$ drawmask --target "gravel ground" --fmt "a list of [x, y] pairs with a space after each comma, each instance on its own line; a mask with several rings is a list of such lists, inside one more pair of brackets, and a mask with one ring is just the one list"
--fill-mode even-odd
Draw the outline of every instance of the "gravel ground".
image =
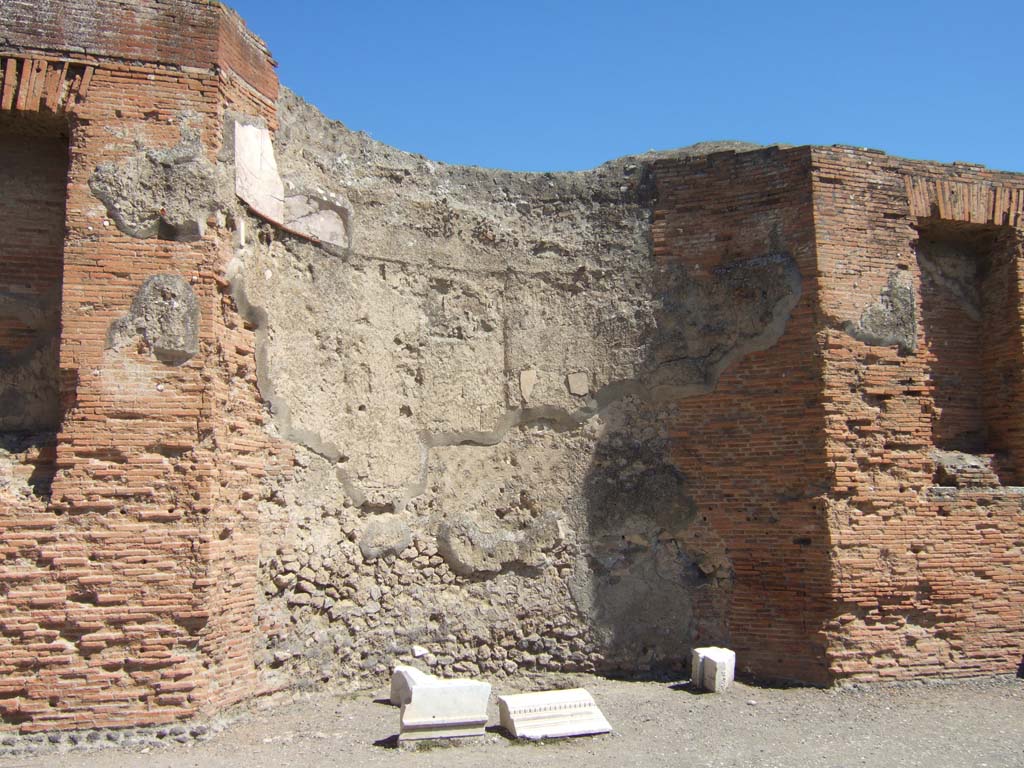
[[614, 734], [534, 743], [514, 742], [494, 728], [483, 738], [395, 747], [399, 711], [385, 703], [386, 689], [349, 694], [322, 693], [255, 703], [232, 713], [229, 724], [207, 741], [148, 749], [112, 747], [94, 751], [57, 752], [49, 750], [30, 757], [0, 758], [0, 766], [111, 768], [123, 766], [227, 768], [349, 766], [488, 766], [587, 766], [593, 768], [628, 766], [876, 766], [979, 767], [1024, 766], [1024, 680], [1001, 678], [944, 683], [908, 684], [836, 690], [760, 688], [738, 683], [723, 694], [696, 694], [684, 684], [616, 681], [586, 676], [561, 676], [537, 682], [560, 688], [576, 684], [589, 689], [615, 729]]

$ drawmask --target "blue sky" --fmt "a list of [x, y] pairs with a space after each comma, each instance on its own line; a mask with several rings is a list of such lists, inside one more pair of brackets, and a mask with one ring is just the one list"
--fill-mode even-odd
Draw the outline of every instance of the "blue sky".
[[436, 2], [324, 0], [228, 0], [276, 55], [280, 80], [330, 116], [389, 144], [442, 161], [521, 170], [568, 170], [592, 167], [617, 156], [720, 139], [797, 144], [853, 144], [913, 158], [981, 163], [997, 169], [1024, 171], [1024, 2], [1018, 0], [974, 2], [900, 0], [835, 3], [830, 1], [761, 3], [649, 0], [608, 0], [495, 3], [484, 0]]

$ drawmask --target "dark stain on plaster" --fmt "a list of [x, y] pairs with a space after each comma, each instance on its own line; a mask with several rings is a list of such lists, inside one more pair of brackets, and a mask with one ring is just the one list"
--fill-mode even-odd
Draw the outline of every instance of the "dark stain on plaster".
[[713, 391], [721, 374], [734, 362], [749, 353], [768, 349], [782, 337], [791, 312], [801, 296], [801, 277], [796, 263], [788, 253], [772, 253], [763, 256], [735, 261], [705, 273], [690, 265], [679, 265], [666, 269], [661, 277], [660, 310], [656, 313], [657, 331], [651, 346], [653, 369], [650, 383], [671, 397], [700, 395]]
[[[668, 458], [667, 438], [649, 435], [659, 413], [642, 407], [622, 425], [604, 436], [597, 447], [584, 483], [584, 500], [588, 530], [585, 547], [589, 572], [589, 596], [583, 601], [608, 670], [666, 666], [682, 663], [695, 641], [724, 641], [724, 609], [732, 584], [731, 567], [709, 567], [704, 553], [690, 550], [680, 539], [680, 533], [694, 523], [698, 511], [688, 488], [688, 479]], [[701, 637], [707, 630], [717, 634]]]

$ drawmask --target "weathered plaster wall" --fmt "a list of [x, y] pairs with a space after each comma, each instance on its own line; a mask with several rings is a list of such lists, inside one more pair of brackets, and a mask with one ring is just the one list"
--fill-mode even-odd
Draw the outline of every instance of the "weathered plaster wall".
[[723, 370], [779, 339], [800, 293], [800, 276], [792, 258], [765, 245], [709, 275], [686, 263], [658, 264], [649, 242], [654, 188], [648, 161], [628, 158], [579, 174], [523, 174], [446, 166], [388, 148], [328, 120], [287, 92], [280, 101], [277, 161], [287, 195], [318, 197], [345, 211], [348, 248], [323, 248], [252, 220], [234, 279], [238, 294], [262, 323], [261, 386], [282, 436], [298, 443], [302, 466], [265, 509], [264, 556], [269, 663], [283, 674], [351, 677], [380, 670], [415, 643], [430, 649], [428, 663], [444, 672], [512, 673], [518, 669], [565, 669], [682, 667], [695, 638], [726, 638], [723, 608], [732, 585], [731, 565], [689, 498], [690, 479], [668, 459], [667, 446], [679, 399], [712, 390]]

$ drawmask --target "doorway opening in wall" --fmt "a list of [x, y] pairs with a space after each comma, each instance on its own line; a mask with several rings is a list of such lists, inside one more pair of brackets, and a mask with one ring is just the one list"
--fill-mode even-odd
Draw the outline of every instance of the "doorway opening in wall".
[[1013, 228], [933, 219], [920, 220], [916, 253], [921, 275], [922, 327], [932, 389], [932, 442], [937, 451], [948, 453], [945, 470], [956, 466], [961, 477], [943, 477], [941, 485], [1016, 484], [1014, 433], [1020, 402], [1021, 345], [1017, 270], [1019, 245]]
[[48, 497], [54, 472], [56, 435], [62, 418], [59, 367], [65, 211], [69, 165], [69, 128], [67, 120], [51, 115], [9, 112], [0, 114], [0, 236], [0, 475], [11, 490]]

